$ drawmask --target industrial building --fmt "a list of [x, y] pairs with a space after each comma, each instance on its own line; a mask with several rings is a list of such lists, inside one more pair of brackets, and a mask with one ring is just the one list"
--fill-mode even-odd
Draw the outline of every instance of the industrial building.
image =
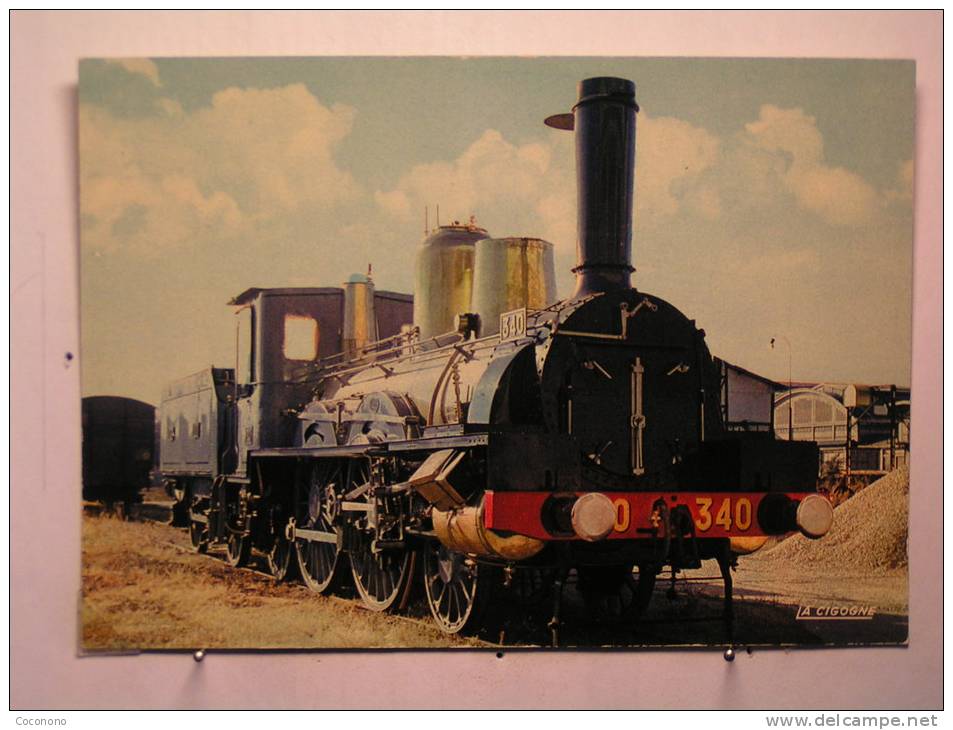
[[718, 360], [721, 372], [721, 399], [723, 420], [731, 431], [770, 431], [783, 440], [815, 441], [820, 449], [822, 470], [826, 467], [848, 475], [869, 476], [880, 475], [908, 463], [910, 436], [910, 389], [891, 385], [874, 385], [850, 383], [806, 382], [779, 383], [723, 360]]
[[826, 463], [839, 463], [840, 469], [851, 475], [875, 475], [882, 474], [908, 463], [910, 436], [910, 389], [891, 385], [876, 385], [845, 383], [794, 383], [790, 389], [783, 387], [775, 396], [774, 413], [775, 433], [781, 439], [816, 441], [821, 449], [822, 461]]

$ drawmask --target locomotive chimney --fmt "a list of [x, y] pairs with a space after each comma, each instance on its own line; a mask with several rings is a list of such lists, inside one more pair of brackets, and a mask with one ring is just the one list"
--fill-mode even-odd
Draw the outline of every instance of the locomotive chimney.
[[545, 120], [548, 125], [560, 129], [575, 130], [577, 181], [577, 263], [573, 270], [577, 278], [575, 297], [631, 287], [631, 239], [636, 127], [635, 116], [638, 110], [635, 98], [635, 84], [629, 80], [607, 77], [584, 79], [579, 85], [579, 98], [571, 114], [556, 115]]

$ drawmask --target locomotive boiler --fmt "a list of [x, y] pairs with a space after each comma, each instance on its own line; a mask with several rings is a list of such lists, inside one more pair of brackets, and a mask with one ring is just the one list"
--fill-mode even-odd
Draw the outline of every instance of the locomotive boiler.
[[[632, 286], [631, 241], [637, 103], [634, 83], [615, 77], [582, 80], [573, 112], [548, 118], [546, 124], [575, 134], [578, 201], [576, 288], [569, 298], [554, 302], [550, 251], [537, 239], [495, 239], [471, 222], [460, 239], [441, 244], [446, 231], [423, 247], [428, 258], [448, 248], [448, 264], [428, 278], [426, 267], [417, 273], [430, 289], [413, 304], [424, 326], [378, 328], [381, 339], [343, 334], [344, 352], [332, 356], [318, 345], [319, 313], [305, 303], [268, 309], [265, 292], [235, 300], [248, 322], [237, 368], [210, 372], [209, 398], [218, 419], [207, 469], [200, 475], [176, 467], [163, 470], [179, 492], [196, 550], [223, 543], [231, 564], [245, 563], [252, 549], [266, 554], [272, 571], [280, 579], [296, 568], [308, 587], [323, 594], [351, 581], [364, 605], [376, 610], [401, 610], [418, 584], [440, 629], [453, 634], [480, 626], [497, 590], [540, 584], [554, 597], [551, 627], [558, 628], [560, 591], [571, 573], [586, 596], [606, 595], [635, 578], [634, 614], [649, 602], [657, 574], [718, 561], [730, 610], [732, 563], [773, 536], [798, 530], [815, 539], [830, 530], [833, 514], [830, 503], [815, 493], [817, 454], [814, 444], [776, 441], [771, 433], [739, 433], [726, 429], [719, 404], [720, 374], [696, 324], [670, 303]], [[446, 306], [432, 306], [432, 296], [461, 307], [449, 332]], [[463, 282], [466, 293], [447, 295], [440, 282]], [[501, 288], [493, 270], [515, 283]]]

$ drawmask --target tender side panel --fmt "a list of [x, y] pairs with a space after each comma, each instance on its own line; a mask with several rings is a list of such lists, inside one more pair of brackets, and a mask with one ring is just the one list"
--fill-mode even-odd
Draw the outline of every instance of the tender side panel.
[[[219, 469], [221, 427], [224, 423], [224, 405], [216, 392], [216, 373], [209, 369], [174, 382], [165, 389], [160, 409], [161, 442], [160, 447], [160, 469], [166, 473], [176, 473], [214, 475]], [[229, 377], [229, 371], [217, 371], [221, 377]]]

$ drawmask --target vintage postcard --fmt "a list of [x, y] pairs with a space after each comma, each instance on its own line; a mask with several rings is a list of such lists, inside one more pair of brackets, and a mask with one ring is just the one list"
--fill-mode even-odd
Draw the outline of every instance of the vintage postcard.
[[335, 57], [331, 58], [112, 58], [81, 61], [79, 97], [83, 439], [83, 563], [80, 637], [84, 651], [235, 648], [294, 649], [852, 645], [905, 643], [907, 635], [915, 63], [908, 61], [780, 59]]

